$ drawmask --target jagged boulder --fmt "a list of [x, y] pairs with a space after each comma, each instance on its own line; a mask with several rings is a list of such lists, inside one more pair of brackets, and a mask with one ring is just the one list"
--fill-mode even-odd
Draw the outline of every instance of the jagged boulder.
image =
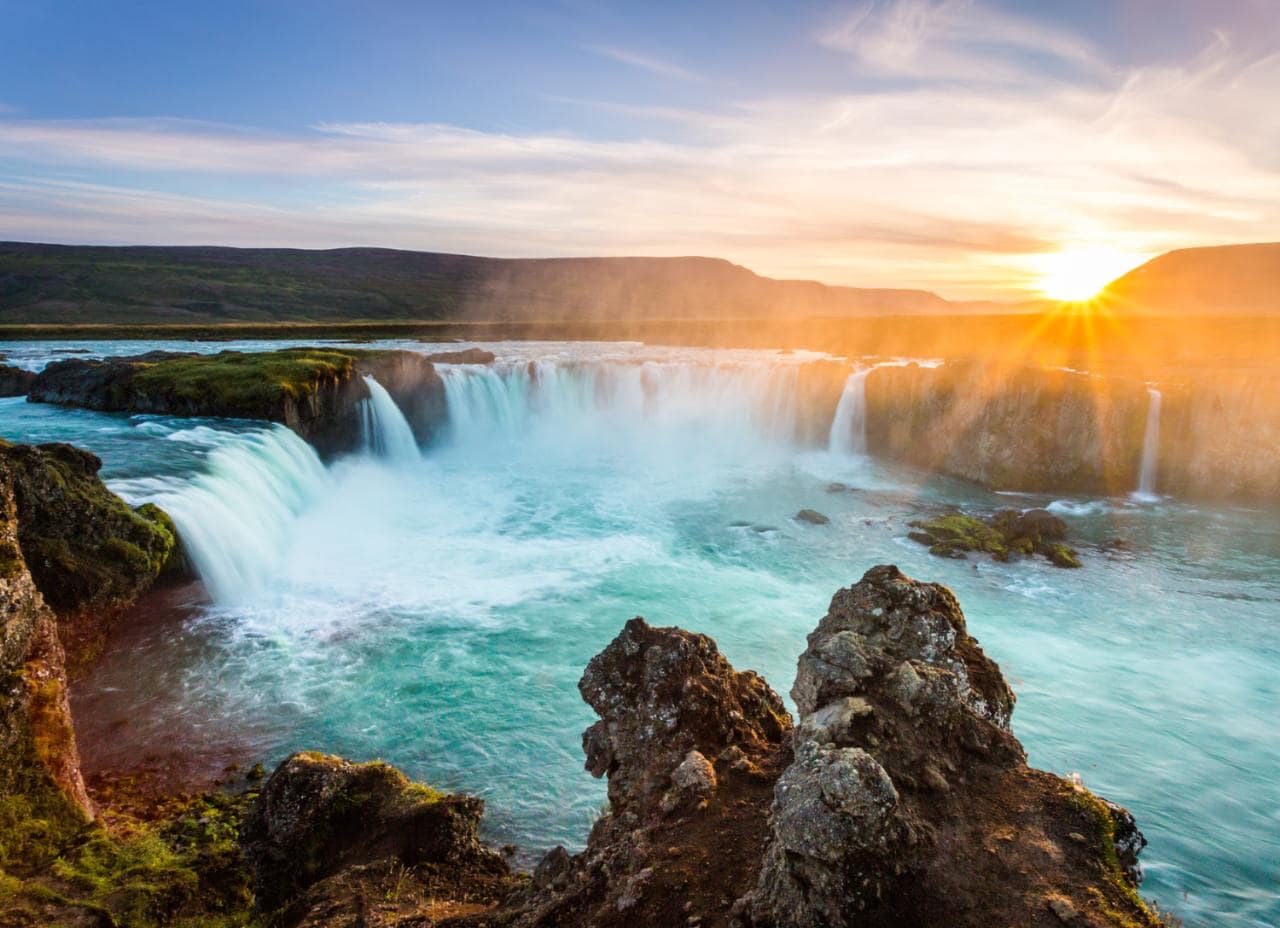
[[856, 586], [838, 592], [800, 659], [793, 694], [799, 712], [794, 761], [777, 782], [771, 814], [771, 838], [756, 890], [739, 908], [744, 922], [775, 928], [831, 928], [843, 925], [869, 926], [1054, 924], [1069, 905], [1076, 925], [1111, 926], [1118, 912], [1133, 926], [1157, 924], [1133, 891], [1137, 881], [1136, 852], [1143, 842], [1130, 815], [1069, 782], [1026, 766], [1024, 752], [1008, 726], [1015, 698], [997, 668], [968, 633], [958, 602], [946, 587], [911, 580], [891, 565], [871, 569]]
[[578, 686], [584, 700], [601, 716], [582, 736], [587, 768], [596, 777], [608, 775], [609, 798], [615, 814], [653, 806], [673, 787], [672, 776], [696, 752], [704, 762], [734, 745], [741, 750], [778, 743], [790, 729], [790, 719], [780, 699], [756, 673], [735, 671], [710, 638], [672, 628], [654, 628], [638, 617], [629, 621], [619, 636], [589, 663]]
[[[285, 760], [267, 780], [243, 827], [242, 844], [252, 872], [258, 905], [268, 911], [290, 904], [285, 923], [343, 923], [337, 911], [360, 901], [354, 889], [375, 883], [396, 865], [430, 875], [447, 892], [493, 895], [510, 874], [502, 858], [482, 845], [477, 834], [484, 801], [473, 797], [443, 794], [411, 781], [391, 766], [378, 762], [360, 764], [317, 753], [298, 753]], [[329, 914], [315, 922], [317, 908]], [[354, 891], [346, 893], [336, 890], [343, 885]]]
[[790, 718], [780, 699], [756, 673], [735, 671], [710, 638], [674, 628], [656, 628], [637, 617], [600, 653], [591, 660], [579, 684], [580, 693], [601, 717], [583, 735], [588, 771], [608, 778], [609, 808], [592, 829], [585, 852], [570, 858], [561, 847], [549, 852], [535, 872], [531, 886], [510, 905], [467, 924], [549, 928], [574, 925], [675, 925], [722, 922], [736, 898], [753, 885], [766, 832], [765, 814], [772, 784], [790, 757]]

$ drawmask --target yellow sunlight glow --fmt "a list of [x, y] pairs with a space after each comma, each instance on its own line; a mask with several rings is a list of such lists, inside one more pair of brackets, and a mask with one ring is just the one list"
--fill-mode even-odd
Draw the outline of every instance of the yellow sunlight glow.
[[1040, 257], [1037, 263], [1040, 291], [1051, 299], [1073, 302], [1090, 300], [1111, 281], [1140, 264], [1144, 259], [1140, 256], [1103, 248], [1065, 250]]

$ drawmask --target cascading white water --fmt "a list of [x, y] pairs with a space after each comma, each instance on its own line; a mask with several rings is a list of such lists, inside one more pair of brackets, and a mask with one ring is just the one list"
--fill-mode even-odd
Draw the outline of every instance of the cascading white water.
[[1160, 423], [1162, 396], [1158, 388], [1148, 387], [1149, 401], [1145, 428], [1138, 487], [1135, 496], [1141, 499], [1150, 500], [1156, 499], [1156, 484], [1158, 464], [1158, 452], [1160, 437]]
[[320, 496], [330, 478], [313, 448], [284, 426], [277, 426], [240, 436], [209, 454], [206, 471], [153, 498], [173, 518], [188, 554], [214, 601], [222, 603], [249, 596], [259, 590], [287, 549], [288, 530], [296, 517], [307, 505]]
[[715, 445], [730, 453], [747, 445], [788, 444], [796, 438], [798, 426], [796, 386], [799, 365], [650, 363], [560, 364], [546, 361], [496, 367], [443, 369], [451, 435], [455, 444], [500, 441], [540, 433], [560, 441], [588, 440], [635, 447], [665, 446], [674, 454]]
[[374, 455], [399, 463], [411, 462], [420, 458], [420, 451], [411, 427], [390, 393], [369, 374], [363, 378], [370, 394], [369, 399], [360, 402], [360, 412], [363, 449]]
[[846, 455], [866, 455], [866, 381], [871, 369], [854, 371], [848, 378], [836, 409], [829, 436], [828, 447], [831, 452]]

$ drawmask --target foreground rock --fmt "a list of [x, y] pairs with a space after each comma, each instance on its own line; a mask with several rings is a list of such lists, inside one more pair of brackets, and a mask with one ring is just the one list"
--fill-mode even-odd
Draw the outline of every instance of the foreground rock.
[[476, 923], [527, 926], [612, 925], [684, 925], [689, 918], [727, 912], [736, 896], [754, 884], [768, 828], [764, 813], [773, 783], [790, 758], [790, 719], [780, 699], [756, 673], [735, 671], [709, 638], [674, 628], [653, 628], [639, 618], [629, 621], [619, 636], [590, 662], [579, 684], [580, 692], [600, 717], [582, 736], [587, 768], [594, 776], [608, 776], [609, 809], [593, 827], [586, 851], [572, 858], [555, 848], [535, 871], [533, 884], [522, 899]]
[[1060, 925], [1064, 915], [1079, 926], [1154, 926], [1159, 923], [1136, 894], [1136, 855], [1143, 842], [1128, 814], [1062, 778], [1026, 767], [1024, 752], [1008, 728], [1015, 699], [997, 668], [968, 634], [956, 599], [942, 586], [911, 581], [892, 566], [874, 567], [857, 586], [838, 592], [800, 660], [793, 696], [801, 714], [793, 732], [776, 696], [755, 674], [734, 672], [707, 638], [634, 620], [589, 666], [579, 688], [602, 718], [583, 736], [589, 771], [609, 776], [610, 809], [593, 830], [586, 850], [573, 858], [558, 849], [547, 855], [521, 899], [458, 924], [519, 926], [728, 925], [757, 928]]
[[325, 454], [352, 450], [359, 441], [361, 423], [358, 404], [370, 396], [363, 378], [371, 375], [392, 395], [421, 442], [428, 439], [444, 418], [443, 384], [432, 365], [420, 355], [411, 352], [298, 348], [259, 353], [229, 351], [208, 355], [156, 352], [127, 358], [73, 359], [49, 363], [30, 388], [29, 400], [106, 411], [258, 419], [283, 423]]
[[1046, 925], [1057, 925], [1066, 910], [1076, 925], [1157, 925], [1137, 895], [1136, 853], [1143, 842], [1128, 813], [1053, 775], [1027, 767], [1024, 752], [1008, 726], [1015, 699], [996, 666], [968, 634], [958, 603], [946, 587], [909, 580], [891, 565], [872, 568], [857, 586], [838, 592], [800, 659], [793, 695], [800, 715], [795, 738], [796, 759], [777, 782], [771, 816], [771, 840], [746, 919], [758, 926]]
[[392, 767], [378, 762], [359, 764], [316, 753], [300, 753], [284, 761], [265, 784], [244, 825], [242, 845], [252, 873], [258, 907], [267, 911], [282, 910], [275, 923], [285, 925], [367, 925], [370, 889], [399, 876], [399, 905], [390, 907], [387, 919], [415, 901], [430, 900], [435, 909], [433, 919], [489, 907], [511, 879], [507, 863], [480, 843], [477, 832], [484, 805], [478, 798], [440, 793], [409, 781]]
[[912, 540], [928, 546], [932, 555], [953, 558], [964, 558], [970, 552], [985, 553], [999, 561], [1009, 561], [1021, 556], [1041, 555], [1057, 567], [1076, 568], [1081, 566], [1077, 551], [1065, 543], [1067, 528], [1063, 520], [1043, 509], [1001, 510], [983, 520], [958, 512], [909, 523], [914, 530], [907, 535]]

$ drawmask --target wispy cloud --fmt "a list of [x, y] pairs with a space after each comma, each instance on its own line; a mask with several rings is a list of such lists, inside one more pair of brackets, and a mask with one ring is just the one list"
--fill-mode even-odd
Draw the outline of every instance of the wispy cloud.
[[684, 81], [702, 81], [702, 76], [680, 65], [658, 58], [615, 46], [587, 44], [581, 47], [587, 51], [601, 57], [666, 78]]
[[1043, 81], [1044, 69], [1034, 67], [1035, 61], [1047, 59], [1089, 74], [1105, 74], [1109, 69], [1093, 46], [1078, 35], [979, 4], [971, 0], [867, 0], [836, 17], [815, 36], [819, 45], [848, 54], [862, 71], [869, 75], [906, 77], [924, 80], [957, 80], [978, 83], [1005, 82], [1034, 78], [1036, 83]]
[[[1267, 42], [1206, 35], [1203, 52], [1182, 65], [1105, 70], [1088, 43], [995, 13], [994, 56], [1019, 69], [1021, 53], [1044, 47], [1076, 70], [1036, 85], [958, 79], [972, 63], [972, 27], [955, 25], [950, 4], [914, 4], [924, 20], [893, 27], [905, 38], [877, 39], [867, 56], [914, 78], [841, 93], [799, 93], [726, 101], [707, 116], [680, 107], [601, 104], [646, 117], [659, 138], [600, 139], [559, 132], [490, 133], [441, 123], [325, 122], [295, 133], [265, 133], [183, 120], [0, 120], [0, 226], [9, 236], [63, 240], [310, 245], [374, 244], [519, 256], [565, 254], [716, 254], [773, 274], [872, 286], [924, 286], [958, 297], [983, 296], [1030, 279], [1038, 255], [1065, 242], [1144, 254], [1189, 245], [1280, 237], [1280, 112], [1274, 105], [1280, 60]], [[893, 12], [877, 3], [867, 17]]]

